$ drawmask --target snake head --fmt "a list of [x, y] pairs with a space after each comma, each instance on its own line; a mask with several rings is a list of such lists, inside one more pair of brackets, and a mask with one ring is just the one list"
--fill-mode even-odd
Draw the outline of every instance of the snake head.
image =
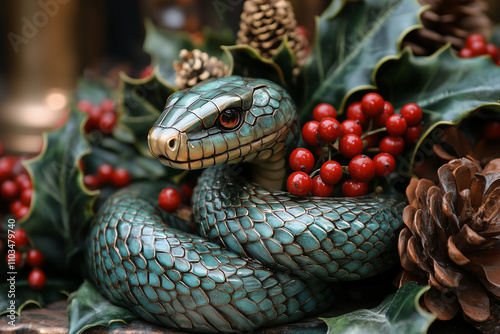
[[262, 161], [268, 159], [275, 154], [283, 152], [294, 140], [297, 117], [294, 104], [288, 93], [281, 87], [267, 80], [246, 78], [233, 76], [223, 78], [206, 80], [188, 89], [172, 94], [167, 101], [165, 109], [149, 132], [148, 139], [150, 152], [165, 165], [180, 169], [198, 169], [220, 164], [229, 164], [250, 161]]

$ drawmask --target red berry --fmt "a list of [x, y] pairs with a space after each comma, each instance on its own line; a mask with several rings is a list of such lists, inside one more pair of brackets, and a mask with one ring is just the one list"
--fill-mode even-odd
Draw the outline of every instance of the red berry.
[[358, 120], [360, 125], [361, 125], [363, 129], [367, 124], [368, 121], [362, 110], [362, 106], [361, 102], [354, 102], [348, 107], [347, 112], [347, 119], [356, 120]]
[[84, 178], [84, 183], [86, 187], [90, 190], [96, 190], [100, 188], [101, 186], [100, 179], [95, 175], [85, 175]]
[[464, 58], [472, 58], [474, 56], [472, 50], [468, 48], [464, 48], [459, 51], [459, 57]]
[[111, 134], [115, 126], [117, 121], [117, 117], [115, 113], [113, 112], [105, 112], [101, 117], [99, 121], [99, 125], [98, 126], [100, 131], [105, 134]]
[[29, 211], [29, 206], [23, 204], [17, 211], [13, 213], [15, 218], [17, 219], [21, 219], [27, 215]]
[[140, 78], [142, 79], [150, 77], [153, 73], [153, 67], [150, 65], [148, 65], [142, 70], [140, 74]]
[[474, 42], [480, 42], [484, 44], [486, 44], [486, 42], [484, 36], [478, 33], [471, 33], [466, 39], [466, 47], [470, 48], [470, 45]]
[[405, 119], [408, 127], [414, 126], [420, 123], [422, 119], [423, 115], [422, 110], [417, 104], [413, 103], [408, 103], [402, 107], [400, 113]]
[[131, 180], [131, 177], [129, 173], [126, 169], [122, 168], [118, 168], [113, 171], [112, 178], [111, 180], [113, 185], [117, 187], [123, 187], [129, 184]]
[[100, 165], [97, 170], [97, 175], [99, 179], [101, 184], [111, 183], [111, 180], [113, 172], [113, 167], [110, 165], [105, 163]]
[[309, 175], [303, 172], [298, 171], [293, 173], [288, 177], [287, 184], [287, 189], [292, 195], [299, 196], [305, 196], [309, 195], [309, 194], [312, 189], [312, 181]]
[[394, 136], [399, 136], [404, 134], [407, 128], [407, 123], [405, 119], [402, 114], [398, 114], [396, 115], [392, 115], [387, 119], [386, 124], [387, 131], [389, 135]]
[[375, 118], [374, 123], [375, 128], [385, 127], [387, 119], [392, 115], [394, 114], [394, 109], [391, 103], [385, 100], [384, 105], [384, 109], [382, 113], [383, 114], [381, 114]]
[[380, 153], [373, 158], [373, 160], [375, 167], [375, 175], [382, 177], [385, 177], [391, 174], [395, 169], [396, 163], [394, 157], [389, 154], [385, 153]]
[[89, 116], [87, 120], [87, 124], [93, 129], [93, 128], [97, 128], [99, 125], [100, 120], [102, 115], [103, 115], [102, 109], [98, 106], [93, 106], [89, 112], [88, 113]]
[[342, 185], [342, 194], [346, 197], [354, 197], [361, 196], [365, 195], [368, 191], [368, 183], [364, 182], [360, 182], [352, 180], [346, 180]]
[[27, 253], [26, 259], [28, 264], [33, 267], [39, 267], [44, 263], [45, 259], [44, 255], [39, 251], [35, 249], [30, 249]]
[[13, 238], [8, 238], [14, 241], [14, 245], [17, 248], [28, 246], [30, 243], [28, 236], [24, 229], [18, 228], [13, 231]]
[[377, 117], [379, 115], [383, 112], [384, 108], [384, 101], [382, 97], [378, 94], [376, 93], [367, 93], [363, 98], [361, 102], [362, 106], [362, 110], [365, 116], [371, 118]]
[[313, 119], [319, 122], [324, 118], [328, 117], [335, 118], [337, 117], [337, 113], [335, 108], [329, 104], [327, 103], [319, 103], [314, 109], [312, 115]]
[[28, 188], [21, 191], [20, 199], [24, 204], [29, 206], [31, 202], [33, 194], [33, 190], [32, 188]]
[[473, 56], [477, 56], [486, 55], [488, 52], [487, 48], [485, 43], [480, 41], [472, 41], [468, 47], [471, 51], [473, 55]]
[[194, 191], [194, 184], [188, 183], [187, 184], [185, 183], [180, 186], [181, 191], [183, 196], [188, 202], [191, 201]]
[[348, 119], [341, 123], [341, 127], [342, 135], [353, 134], [357, 134], [355, 135], [361, 136], [363, 131], [361, 125], [360, 125], [358, 120], [354, 120]]
[[334, 161], [328, 161], [324, 163], [320, 169], [320, 175], [322, 179], [325, 183], [333, 185], [338, 183], [341, 179], [343, 175], [343, 171], [342, 167], [338, 162]]
[[182, 203], [182, 198], [181, 194], [177, 189], [168, 187], [169, 188], [164, 188], [160, 193], [158, 199], [158, 203], [160, 207], [164, 210], [168, 212], [173, 212], [177, 210], [180, 206]]
[[333, 193], [334, 187], [332, 184], [328, 184], [326, 183], [322, 180], [321, 176], [318, 175], [312, 178], [312, 195], [314, 196], [318, 196], [325, 197], [329, 196]]
[[77, 108], [81, 111], [85, 113], [89, 113], [93, 106], [92, 102], [88, 100], [80, 100], [77, 105]]
[[379, 146], [381, 152], [390, 154], [394, 157], [400, 155], [403, 151], [405, 143], [404, 144], [404, 139], [401, 137], [390, 136], [386, 136], [380, 141]]
[[12, 264], [17, 268], [19, 269], [23, 267], [24, 264], [23, 261], [22, 253], [16, 250], [12, 251], [14, 252], [9, 252], [6, 257], [6, 263], [8, 263]]
[[9, 211], [14, 215], [23, 205], [24, 204], [20, 201], [22, 200], [16, 200], [12, 202], [9, 207]]
[[3, 157], [1, 158], [0, 159], [0, 181], [8, 179], [12, 174], [12, 170], [16, 162], [16, 160], [11, 157]]
[[45, 273], [41, 270], [37, 268], [35, 268], [29, 273], [28, 278], [28, 283], [30, 287], [31, 288], [37, 290], [43, 289], [45, 287], [46, 283], [46, 277]]
[[420, 138], [422, 126], [423, 125], [419, 124], [418, 125], [410, 127], [408, 127], [403, 137], [407, 145], [412, 146], [416, 144]]
[[102, 100], [99, 105], [103, 113], [114, 113], [115, 109], [115, 102], [111, 99], [107, 98], [103, 100]]
[[484, 132], [484, 137], [489, 140], [496, 140], [500, 139], [500, 122], [488, 122], [484, 127], [483, 134]]
[[340, 141], [339, 146], [340, 153], [344, 156], [348, 158], [351, 158], [357, 155], [361, 154], [361, 153], [363, 149], [363, 142], [360, 137], [354, 134], [349, 134], [347, 135], [342, 137]]
[[379, 142], [381, 135], [380, 133], [376, 133], [366, 137], [363, 139], [364, 145], [367, 148], [371, 148], [377, 146]]
[[312, 153], [308, 150], [303, 148], [296, 148], [291, 154], [289, 158], [289, 164], [293, 171], [302, 171], [308, 173], [313, 169], [314, 165], [314, 157]]
[[10, 180], [6, 180], [1, 184], [0, 189], [2, 197], [4, 200], [9, 201], [13, 200], [18, 194], [19, 192], [19, 188], [17, 184], [14, 181]]
[[499, 48], [495, 45], [490, 43], [486, 45], [487, 51], [488, 55], [489, 54], [493, 61], [497, 61], [499, 58]]
[[309, 121], [303, 126], [302, 131], [302, 136], [305, 143], [312, 146], [316, 146], [319, 145], [318, 136], [317, 138], [319, 122], [315, 121]]
[[339, 138], [341, 134], [341, 129], [340, 124], [336, 119], [329, 117], [327, 117], [322, 120], [319, 124], [318, 129], [318, 134], [321, 139], [322, 140], [326, 142], [333, 142]]
[[375, 175], [375, 166], [372, 160], [368, 156], [364, 155], [358, 155], [351, 160], [348, 166], [349, 175], [356, 181], [362, 182], [366, 182], [372, 179]]
[[24, 174], [19, 174], [15, 176], [14, 180], [21, 190], [28, 189], [32, 189], [32, 185], [31, 180], [28, 174], [26, 174], [22, 173]]
[[304, 37], [309, 40], [310, 38], [310, 33], [306, 26], [301, 25], [297, 25], [296, 29], [295, 30], [298, 34]]

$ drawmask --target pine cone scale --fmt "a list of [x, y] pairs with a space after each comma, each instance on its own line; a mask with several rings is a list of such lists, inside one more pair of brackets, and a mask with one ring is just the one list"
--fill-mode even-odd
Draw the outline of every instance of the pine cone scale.
[[457, 289], [457, 296], [460, 304], [464, 312], [464, 314], [475, 321], [482, 322], [488, 319], [490, 315], [490, 301], [487, 295], [481, 287], [474, 281], [466, 275], [461, 282], [462, 289]]

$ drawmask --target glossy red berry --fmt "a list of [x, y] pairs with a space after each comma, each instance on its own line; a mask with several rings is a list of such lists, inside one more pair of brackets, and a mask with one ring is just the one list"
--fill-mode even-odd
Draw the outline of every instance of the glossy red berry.
[[29, 206], [28, 206], [24, 204], [20, 207], [19, 207], [17, 211], [13, 213], [15, 219], [21, 219], [25, 217], [29, 212]]
[[289, 164], [292, 170], [297, 171], [302, 171], [308, 173], [313, 169], [314, 165], [314, 157], [312, 153], [308, 150], [303, 148], [298, 148], [291, 152], [289, 159]]
[[406, 144], [410, 146], [417, 144], [421, 134], [422, 125], [418, 123], [418, 125], [410, 127], [408, 127], [404, 135], [403, 136], [404, 139]]
[[477, 56], [486, 55], [488, 52], [487, 48], [485, 43], [480, 41], [472, 41], [468, 47], [471, 51], [473, 55], [473, 56]]
[[373, 158], [373, 160], [375, 167], [375, 175], [382, 177], [385, 177], [389, 175], [395, 170], [396, 164], [394, 157], [389, 154], [385, 153], [380, 153]]
[[131, 177], [129, 173], [126, 169], [122, 168], [116, 168], [113, 172], [111, 179], [112, 184], [116, 187], [123, 187], [129, 184], [131, 180]]
[[363, 131], [361, 125], [360, 125], [358, 120], [354, 120], [348, 119], [341, 123], [341, 131], [343, 136], [347, 135], [348, 134], [354, 134], [360, 136], [361, 136]]
[[403, 137], [387, 136], [380, 141], [379, 146], [381, 152], [383, 153], [387, 153], [393, 156], [394, 157], [398, 156], [403, 152], [405, 144]]
[[471, 49], [467, 48], [464, 48], [459, 51], [459, 57], [464, 58], [472, 58], [474, 55]]
[[98, 126], [100, 131], [105, 134], [109, 134], [112, 133], [117, 121], [117, 117], [115, 113], [113, 112], [105, 112], [101, 117], [99, 121], [99, 125]]
[[346, 197], [356, 197], [365, 195], [368, 191], [368, 183], [364, 182], [360, 182], [353, 180], [346, 180], [342, 185], [342, 194]]
[[28, 236], [24, 229], [18, 228], [13, 231], [13, 237], [12, 239], [14, 243], [14, 246], [17, 248], [28, 246], [30, 243]]
[[493, 61], [497, 61], [499, 58], [499, 52], [500, 54], [499, 48], [495, 45], [490, 43], [486, 45], [487, 51], [488, 55], [489, 54]]
[[39, 268], [35, 268], [29, 273], [28, 278], [28, 283], [30, 287], [31, 288], [37, 290], [43, 289], [45, 287], [46, 283], [46, 276], [44, 272], [40, 269]]
[[24, 204], [29, 206], [31, 202], [33, 194], [33, 190], [32, 188], [28, 188], [23, 190], [22, 190], [20, 195], [20, 199], [22, 202]]
[[340, 153], [344, 156], [348, 158], [351, 158], [357, 155], [361, 154], [361, 153], [363, 149], [363, 142], [360, 137], [354, 134], [349, 134], [347, 135], [342, 137], [340, 141], [339, 146]]
[[319, 122], [323, 119], [327, 117], [335, 118], [337, 117], [337, 113], [335, 108], [331, 105], [327, 103], [319, 103], [313, 110], [312, 116], [314, 120], [318, 121]]
[[372, 179], [375, 175], [375, 166], [372, 160], [368, 156], [364, 155], [359, 155], [351, 159], [348, 168], [349, 174], [353, 180], [361, 182], [366, 182]]
[[319, 145], [318, 134], [318, 128], [319, 122], [315, 121], [309, 121], [303, 126], [302, 131], [302, 137], [305, 143], [312, 146], [316, 146]]
[[168, 212], [173, 212], [177, 210], [180, 206], [182, 203], [182, 195], [177, 189], [169, 187], [168, 188], [164, 188], [160, 193], [158, 199], [158, 203], [160, 207], [164, 210]]
[[489, 121], [484, 127], [483, 133], [484, 137], [488, 140], [496, 140], [500, 139], [500, 122]]
[[22, 173], [24, 174], [19, 174], [15, 176], [14, 180], [21, 190], [27, 189], [31, 189], [32, 187], [31, 179], [30, 178], [28, 174], [26, 174]]
[[13, 200], [19, 193], [19, 188], [17, 184], [13, 181], [11, 180], [7, 180], [3, 182], [2, 183], [0, 187], [1, 195], [4, 200], [9, 201]]
[[106, 164], [106, 163], [100, 165], [97, 170], [97, 175], [102, 185], [103, 184], [111, 182], [112, 177], [114, 169], [113, 168], [110, 164]]
[[325, 197], [329, 196], [333, 193], [334, 187], [334, 185], [325, 183], [322, 179], [320, 175], [318, 175], [312, 178], [312, 195], [314, 196], [318, 196]]
[[181, 185], [180, 184], [180, 189], [183, 196], [188, 202], [191, 201], [194, 191], [194, 187], [195, 185], [191, 183], [185, 183]]
[[473, 33], [466, 37], [466, 47], [470, 47], [470, 45], [474, 42], [480, 42], [484, 44], [486, 44], [486, 42], [484, 36], [478, 33]]
[[15, 252], [9, 252], [6, 256], [6, 263], [8, 263], [13, 264], [16, 268], [20, 269], [21, 268], [24, 266], [23, 260], [22, 253], [16, 250], [13, 251]]
[[387, 119], [392, 115], [394, 114], [394, 109], [391, 103], [387, 101], [384, 101], [384, 109], [382, 113], [383, 114], [381, 114], [375, 118], [374, 123], [375, 128], [385, 127]]
[[362, 110], [365, 116], [369, 118], [373, 118], [378, 116], [383, 112], [384, 108], [384, 101], [382, 97], [378, 94], [376, 93], [367, 93], [363, 98], [361, 102], [362, 106]]
[[114, 113], [115, 109], [115, 103], [112, 99], [108, 98], [106, 98], [101, 101], [99, 105], [103, 113], [107, 113], [109, 112]]
[[85, 175], [84, 178], [84, 183], [86, 187], [90, 190], [96, 190], [100, 188], [101, 187], [101, 183], [99, 177], [95, 175]]
[[312, 189], [312, 181], [309, 175], [303, 172], [298, 171], [293, 173], [288, 177], [287, 182], [287, 189], [292, 195], [299, 196], [308, 196]]
[[343, 171], [342, 167], [338, 162], [334, 161], [328, 161], [324, 163], [320, 169], [320, 175], [322, 179], [325, 183], [333, 185], [338, 183], [341, 179], [343, 175]]
[[22, 200], [16, 200], [10, 203], [9, 209], [10, 213], [14, 214], [23, 206], [23, 202], [20, 201]]
[[81, 111], [85, 113], [89, 113], [93, 106], [92, 102], [89, 100], [80, 100], [77, 104], [77, 108]]
[[11, 176], [13, 167], [14, 167], [16, 161], [10, 157], [3, 157], [1, 158], [0, 159], [0, 181], [8, 179]]
[[407, 124], [406, 120], [403, 116], [402, 114], [395, 114], [397, 115], [392, 115], [387, 119], [386, 124], [386, 128], [389, 135], [394, 136], [400, 136], [404, 134], [407, 128]]
[[353, 102], [348, 108], [346, 114], [347, 119], [356, 120], [358, 120], [362, 128], [363, 128], [367, 125], [368, 121], [362, 110], [362, 106], [361, 102]]
[[95, 104], [88, 113], [89, 117], [88, 116], [87, 122], [88, 126], [93, 129], [93, 128], [97, 128], [99, 125], [100, 120], [103, 113], [101, 108], [99, 106], [95, 106]]
[[408, 127], [414, 126], [420, 123], [422, 119], [423, 115], [422, 110], [417, 104], [413, 103], [408, 103], [402, 107], [400, 113], [405, 119]]
[[142, 78], [142, 79], [150, 77], [153, 73], [153, 67], [150, 65], [148, 65], [142, 70], [140, 74], [140, 78]]
[[321, 140], [325, 141], [326, 142], [333, 142], [338, 139], [341, 135], [341, 128], [340, 124], [336, 119], [329, 117], [327, 117], [322, 120], [319, 124], [318, 129], [318, 134]]
[[27, 263], [31, 266], [34, 267], [38, 267], [42, 266], [45, 260], [45, 258], [43, 254], [38, 250], [34, 249], [30, 249], [27, 253], [26, 258]]

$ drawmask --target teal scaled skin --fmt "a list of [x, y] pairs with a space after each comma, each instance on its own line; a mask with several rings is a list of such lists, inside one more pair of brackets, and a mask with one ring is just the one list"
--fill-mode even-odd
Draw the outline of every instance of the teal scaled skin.
[[[357, 279], [367, 277], [387, 268], [391, 264], [403, 205], [396, 195], [374, 195], [354, 199], [338, 198], [299, 198], [276, 189], [283, 182], [286, 151], [298, 137], [297, 116], [294, 105], [287, 91], [267, 80], [229, 77], [207, 81], [171, 96], [163, 113], [150, 131], [149, 142], [151, 152], [165, 164], [176, 168], [193, 169], [208, 167], [199, 179], [193, 198], [194, 219], [200, 226], [201, 237], [173, 228], [183, 225], [158, 210], [156, 201], [161, 185], [143, 184], [124, 189], [107, 200], [96, 216], [88, 239], [87, 256], [90, 278], [110, 301], [128, 308], [147, 321], [185, 330], [205, 332], [229, 332], [253, 330], [260, 327], [292, 321], [324, 309], [333, 302], [328, 281]], [[238, 121], [227, 126], [222, 117], [229, 109], [238, 113]]]

